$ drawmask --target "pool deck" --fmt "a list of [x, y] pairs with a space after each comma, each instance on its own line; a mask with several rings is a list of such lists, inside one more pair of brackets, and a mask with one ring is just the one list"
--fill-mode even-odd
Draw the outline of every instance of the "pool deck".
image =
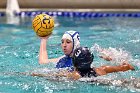
[[[43, 11], [41, 10], [50, 11], [72, 11], [89, 12], [140, 12], [140, 0], [54, 0], [56, 1], [52, 0], [17, 0], [21, 11], [40, 11], [38, 10]], [[0, 11], [6, 11], [7, 1], [8, 0], [1, 0], [0, 7]]]
[[[19, 7], [24, 9], [26, 8], [30, 9], [35, 8], [46, 8], [61, 9], [140, 9], [140, 0], [17, 0], [19, 4]], [[1, 10], [2, 8], [5, 9], [7, 4], [7, 0], [1, 0], [0, 6]]]
[[[140, 9], [81, 9], [77, 8], [73, 9], [69, 8], [71, 9], [66, 9], [60, 8], [62, 9], [47, 8], [21, 8], [20, 11], [65, 11], [72, 12], [70, 11], [79, 12], [140, 12]], [[0, 9], [1, 13], [2, 12], [6, 11], [6, 9]]]

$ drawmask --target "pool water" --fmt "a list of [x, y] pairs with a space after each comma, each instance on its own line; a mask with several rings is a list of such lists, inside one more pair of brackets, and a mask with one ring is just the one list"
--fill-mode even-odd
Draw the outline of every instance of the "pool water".
[[[17, 72], [29, 72], [45, 68], [49, 69], [53, 69], [56, 64], [52, 63], [45, 65], [38, 65], [38, 55], [39, 51], [40, 39], [37, 37], [32, 29], [31, 23], [33, 18], [31, 17], [22, 17], [16, 18], [18, 17], [11, 18], [1, 17], [0, 20], [0, 71], [1, 69], [0, 76], [0, 92], [3, 93], [86, 93], [123, 93], [140, 92], [139, 87], [134, 87], [133, 83], [128, 85], [122, 86], [108, 85], [92, 82], [86, 82], [66, 80], [49, 80], [45, 78], [35, 77], [30, 76], [16, 73]], [[121, 49], [129, 54], [129, 62], [137, 69], [134, 71], [129, 71], [125, 72], [113, 73], [100, 77], [103, 79], [121, 79], [130, 78], [134, 77], [139, 78], [140, 60], [140, 31], [140, 18], [118, 17], [110, 17], [88, 18], [82, 18], [74, 17], [76, 18], [64, 17], [55, 17], [56, 26], [52, 35], [49, 39], [48, 44], [48, 53], [50, 58], [57, 57], [63, 55], [63, 53], [60, 46], [61, 42], [61, 37], [65, 31], [70, 30], [76, 30], [80, 32], [80, 38], [82, 46], [87, 46], [93, 48], [95, 44], [103, 48], [108, 48], [110, 47], [114, 49]], [[113, 62], [108, 62], [103, 60], [98, 57], [98, 53], [96, 53], [93, 65], [95, 66], [108, 65], [114, 65]]]

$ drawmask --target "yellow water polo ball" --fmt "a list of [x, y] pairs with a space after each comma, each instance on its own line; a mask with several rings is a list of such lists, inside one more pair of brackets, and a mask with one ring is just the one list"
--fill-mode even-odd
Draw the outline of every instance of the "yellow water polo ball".
[[32, 27], [36, 34], [41, 37], [44, 37], [49, 35], [53, 33], [52, 32], [54, 28], [54, 19], [50, 16], [46, 14], [38, 14], [40, 15], [36, 15], [33, 20], [32, 23]]

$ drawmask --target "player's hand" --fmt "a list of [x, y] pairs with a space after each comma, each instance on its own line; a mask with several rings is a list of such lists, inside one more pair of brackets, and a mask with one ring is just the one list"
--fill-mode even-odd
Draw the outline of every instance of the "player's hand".
[[102, 58], [107, 61], [111, 61], [113, 59], [111, 57], [103, 55], [98, 56], [101, 58]]
[[49, 35], [44, 37], [38, 37], [41, 39], [48, 39], [52, 34]]

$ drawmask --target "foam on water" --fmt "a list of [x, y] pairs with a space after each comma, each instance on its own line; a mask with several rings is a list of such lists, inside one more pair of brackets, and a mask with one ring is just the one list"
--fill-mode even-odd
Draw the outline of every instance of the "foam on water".
[[127, 51], [126, 51], [121, 48], [117, 48], [119, 49], [110, 47], [108, 49], [106, 48], [107, 49], [103, 48], [97, 44], [96, 43], [91, 47], [91, 51], [93, 52], [97, 52], [98, 56], [106, 56], [111, 58], [112, 59], [112, 63], [113, 62], [116, 64], [121, 64], [125, 61], [130, 61], [128, 60], [132, 59], [131, 54]]
[[119, 87], [127, 88], [134, 92], [136, 92], [140, 91], [140, 82], [139, 78], [134, 78], [122, 79], [124, 78], [120, 79], [117, 79], [107, 78], [103, 76], [99, 76], [101, 77], [96, 77], [86, 78], [82, 78], [78, 80], [82, 82], [87, 82], [91, 84], [101, 85], [105, 85]]

